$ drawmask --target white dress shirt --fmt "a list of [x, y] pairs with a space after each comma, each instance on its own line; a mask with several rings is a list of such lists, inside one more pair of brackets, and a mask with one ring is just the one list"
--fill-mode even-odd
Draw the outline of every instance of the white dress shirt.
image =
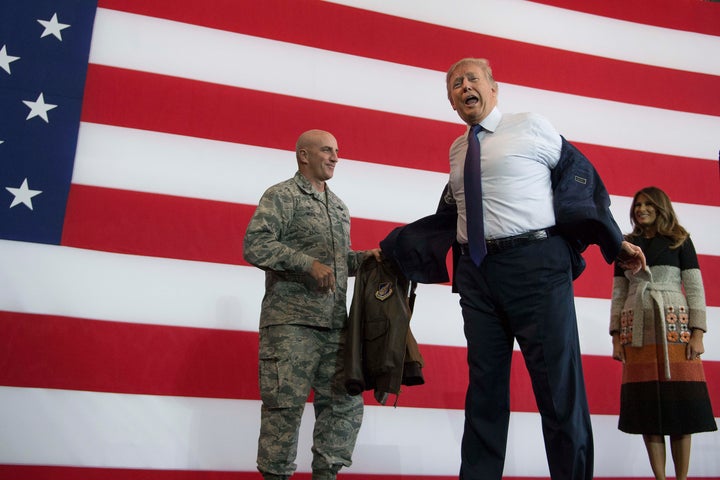
[[[484, 130], [478, 134], [481, 148], [481, 159], [484, 225], [486, 239], [502, 238], [553, 226], [555, 222], [551, 184], [550, 171], [559, 161], [562, 141], [559, 134], [546, 118], [534, 113], [502, 114], [496, 107], [481, 123]], [[450, 194], [458, 206], [457, 240], [461, 243], [467, 243], [464, 185], [464, 166], [467, 147], [467, 131], [466, 134], [456, 139], [450, 147]]]

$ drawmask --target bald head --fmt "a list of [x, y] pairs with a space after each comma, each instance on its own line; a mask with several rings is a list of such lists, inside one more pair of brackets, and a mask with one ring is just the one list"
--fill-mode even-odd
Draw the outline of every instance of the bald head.
[[296, 143], [296, 156], [300, 173], [308, 179], [318, 191], [324, 191], [324, 182], [333, 177], [335, 165], [338, 161], [338, 149], [337, 142], [334, 136], [328, 132], [321, 130], [313, 129], [305, 132], [300, 135]]
[[333, 135], [326, 131], [317, 129], [313, 129], [302, 133], [299, 137], [296, 143], [296, 155], [299, 154], [300, 150], [305, 149], [322, 144], [329, 138], [336, 142]]

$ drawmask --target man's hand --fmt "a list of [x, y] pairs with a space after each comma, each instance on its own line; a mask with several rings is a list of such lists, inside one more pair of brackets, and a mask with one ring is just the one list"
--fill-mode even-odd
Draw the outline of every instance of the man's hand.
[[375, 261], [381, 262], [382, 260], [382, 252], [380, 248], [377, 248], [366, 251], [370, 254], [368, 256], [372, 255], [377, 260]]
[[616, 260], [620, 267], [627, 270], [631, 270], [634, 274], [646, 268], [646, 258], [640, 247], [624, 240], [621, 245], [621, 249]]
[[319, 290], [323, 291], [334, 292], [335, 290], [335, 279], [333, 269], [328, 266], [321, 263], [317, 260], [314, 260], [309, 274], [317, 281]]

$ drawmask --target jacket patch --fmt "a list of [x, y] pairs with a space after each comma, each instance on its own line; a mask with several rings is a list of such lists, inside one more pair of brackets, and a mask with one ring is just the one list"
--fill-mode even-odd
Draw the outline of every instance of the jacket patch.
[[375, 293], [375, 296], [378, 300], [383, 301], [392, 296], [393, 292], [392, 286], [392, 282], [383, 282], [379, 284], [378, 289]]
[[579, 176], [575, 174], [574, 179], [576, 182], [584, 185], [587, 184], [587, 179]]

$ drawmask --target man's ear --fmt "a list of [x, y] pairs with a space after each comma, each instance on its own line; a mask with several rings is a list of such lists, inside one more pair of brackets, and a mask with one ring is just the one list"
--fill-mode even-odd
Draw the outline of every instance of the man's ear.
[[307, 161], [308, 153], [306, 149], [300, 149], [298, 152], [297, 156], [299, 161], [303, 163], [307, 163]]

